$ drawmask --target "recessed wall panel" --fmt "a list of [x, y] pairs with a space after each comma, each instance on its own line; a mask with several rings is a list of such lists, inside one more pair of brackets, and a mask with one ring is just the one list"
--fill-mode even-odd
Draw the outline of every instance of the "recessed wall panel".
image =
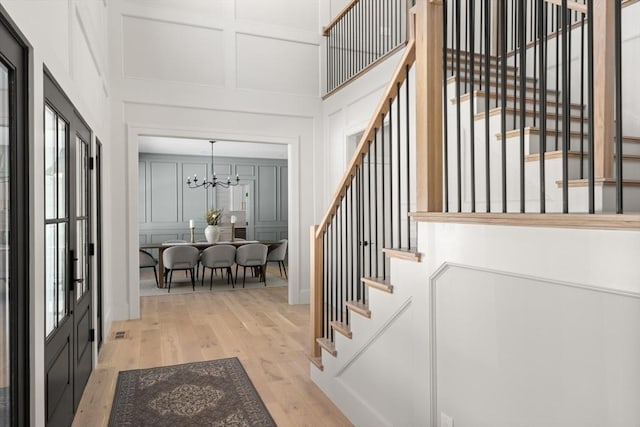
[[318, 18], [318, 0], [243, 0], [237, 2], [236, 11], [237, 19], [266, 23], [270, 25], [275, 25], [311, 31], [319, 31]]
[[182, 163], [182, 175], [181, 184], [183, 188], [182, 195], [182, 220], [187, 221], [190, 219], [204, 221], [204, 217], [207, 207], [207, 191], [203, 188], [190, 189], [186, 184], [187, 177], [194, 178], [194, 175], [197, 175], [199, 180], [203, 180], [206, 175], [207, 167], [206, 163]]
[[288, 221], [288, 167], [283, 167], [279, 169], [280, 174], [279, 179], [280, 184], [279, 189], [279, 195], [278, 202], [279, 200], [280, 220], [283, 221]]
[[138, 173], [139, 173], [138, 186], [138, 204], [139, 222], [142, 223], [146, 222], [146, 216], [147, 212], [146, 207], [146, 188], [147, 184], [146, 175], [146, 168], [147, 164], [144, 162], [139, 162]]
[[237, 83], [239, 88], [262, 90], [272, 92], [277, 92], [306, 95], [318, 95], [319, 91], [318, 60], [318, 45], [309, 44], [245, 34], [237, 34]]
[[178, 182], [177, 163], [150, 162], [151, 174], [150, 192], [151, 194], [151, 222], [177, 222], [178, 218]]
[[123, 65], [125, 77], [187, 82], [200, 84], [219, 85], [224, 85], [224, 65], [223, 32], [217, 29], [125, 16], [123, 20]]
[[260, 166], [258, 169], [258, 189], [257, 193], [258, 213], [258, 222], [277, 221], [277, 168], [274, 166]]

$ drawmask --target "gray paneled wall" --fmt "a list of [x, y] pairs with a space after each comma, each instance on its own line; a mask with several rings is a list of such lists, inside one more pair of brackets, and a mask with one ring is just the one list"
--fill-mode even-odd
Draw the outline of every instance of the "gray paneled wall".
[[[189, 189], [186, 185], [186, 178], [197, 174], [200, 179], [211, 174], [210, 158], [198, 156], [177, 156], [139, 153], [139, 222], [141, 243], [154, 243], [172, 239], [189, 240], [189, 219], [195, 220], [196, 240], [204, 240], [204, 230], [206, 223], [204, 216], [208, 207], [216, 207], [216, 201], [230, 200], [229, 189]], [[247, 197], [247, 239], [270, 240], [288, 238], [288, 169], [286, 160], [234, 158], [216, 157], [214, 167], [216, 176], [221, 179], [238, 174], [241, 185], [245, 185]], [[221, 218], [223, 223], [229, 224], [229, 212]]]

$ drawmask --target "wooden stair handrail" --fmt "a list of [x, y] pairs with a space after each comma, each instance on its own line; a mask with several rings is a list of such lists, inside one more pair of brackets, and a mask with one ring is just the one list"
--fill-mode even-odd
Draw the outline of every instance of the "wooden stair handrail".
[[327, 211], [318, 227], [317, 231], [316, 238], [320, 238], [323, 234], [336, 211], [347, 189], [349, 188], [351, 179], [354, 175], [357, 167], [361, 164], [363, 154], [367, 155], [369, 148], [369, 141], [373, 141], [374, 133], [382, 124], [382, 118], [389, 110], [389, 101], [396, 98], [398, 89], [396, 84], [403, 84], [406, 78], [406, 67], [412, 65], [415, 60], [415, 43], [412, 39], [407, 46], [405, 52], [398, 65], [395, 71], [392, 79], [385, 91], [383, 96], [375, 111], [372, 118], [363, 135], [333, 197], [330, 203]]

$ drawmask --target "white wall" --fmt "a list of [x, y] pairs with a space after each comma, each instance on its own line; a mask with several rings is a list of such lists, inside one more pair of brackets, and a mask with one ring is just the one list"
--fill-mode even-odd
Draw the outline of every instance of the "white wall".
[[[29, 84], [30, 100], [29, 154], [30, 162], [30, 281], [29, 285], [31, 338], [30, 342], [31, 400], [31, 424], [44, 425], [44, 250], [44, 213], [43, 198], [44, 190], [43, 159], [44, 147], [43, 102], [43, 68], [47, 68], [93, 131], [95, 136], [103, 142], [105, 154], [110, 151], [109, 101], [109, 83], [107, 63], [106, 1], [100, 0], [38, 1], [0, 0], [0, 9], [4, 9], [20, 30], [30, 46], [30, 80]], [[105, 274], [105, 284], [110, 280], [107, 268]]]
[[107, 299], [108, 320], [134, 318], [139, 315], [137, 250], [138, 246], [137, 180], [138, 176], [137, 146], [139, 135], [150, 135], [197, 138], [219, 138], [223, 140], [289, 144], [289, 201], [290, 278], [289, 299], [291, 303], [308, 303], [309, 252], [308, 229], [313, 222], [314, 196], [316, 190], [314, 148], [320, 141], [321, 132], [319, 63], [321, 38], [318, 0], [282, 0], [266, 3], [256, 0], [245, 0], [212, 2], [200, 0], [115, 0], [109, 3], [110, 65], [113, 87], [112, 132], [115, 149], [110, 163], [113, 187], [111, 204], [114, 208], [110, 226], [112, 230], [126, 230], [126, 233], [114, 233], [110, 244], [115, 277]]

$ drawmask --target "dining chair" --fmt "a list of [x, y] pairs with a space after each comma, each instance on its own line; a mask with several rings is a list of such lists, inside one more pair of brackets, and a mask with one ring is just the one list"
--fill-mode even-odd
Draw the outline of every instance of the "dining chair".
[[245, 287], [246, 269], [248, 267], [253, 267], [259, 269], [260, 278], [266, 286], [266, 267], [265, 269], [268, 248], [266, 245], [258, 243], [244, 244], [236, 249], [236, 280], [238, 275], [238, 266], [243, 266], [243, 288]]
[[165, 269], [164, 274], [166, 279], [168, 275], [168, 292], [170, 292], [172, 279], [172, 274], [174, 270], [184, 270], [190, 273], [193, 291], [195, 291], [194, 269], [198, 263], [199, 257], [199, 251], [197, 248], [190, 246], [174, 246], [164, 250], [163, 255], [163, 261]]
[[236, 252], [235, 246], [222, 244], [209, 247], [202, 252], [200, 256], [200, 261], [203, 267], [202, 284], [203, 286], [205, 273], [207, 268], [211, 269], [210, 280], [210, 289], [212, 289], [213, 281], [213, 274], [215, 270], [219, 269], [227, 272], [227, 284], [231, 283], [233, 288], [235, 284], [231, 268], [235, 260]]
[[158, 286], [158, 280], [157, 271], [156, 267], [159, 261], [150, 253], [144, 250], [140, 249], [139, 252], [139, 269], [149, 268], [153, 268], [154, 276], [155, 276], [156, 286]]
[[267, 263], [272, 262], [277, 262], [278, 264], [281, 278], [284, 270], [284, 278], [288, 280], [288, 277], [285, 262], [286, 255], [288, 243], [288, 239], [282, 239], [268, 252], [267, 257]]

